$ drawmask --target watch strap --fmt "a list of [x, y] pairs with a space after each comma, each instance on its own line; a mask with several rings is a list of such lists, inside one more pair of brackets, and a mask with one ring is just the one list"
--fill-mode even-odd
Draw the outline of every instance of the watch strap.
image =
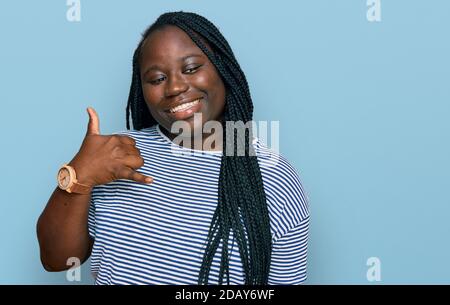
[[85, 194], [90, 194], [91, 190], [91, 187], [77, 182], [74, 182], [71, 186], [71, 187], [66, 190], [70, 193]]

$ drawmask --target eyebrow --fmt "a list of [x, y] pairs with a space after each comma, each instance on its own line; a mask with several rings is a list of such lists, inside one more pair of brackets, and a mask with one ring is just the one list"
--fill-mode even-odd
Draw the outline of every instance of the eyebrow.
[[[185, 56], [184, 56], [179, 59], [179, 61], [184, 61], [189, 58], [194, 57], [203, 57], [203, 55], [199, 54], [189, 54]], [[143, 75], [144, 76], [149, 72], [152, 70], [159, 70], [159, 66], [157, 64], [153, 64], [147, 69], [146, 70]]]

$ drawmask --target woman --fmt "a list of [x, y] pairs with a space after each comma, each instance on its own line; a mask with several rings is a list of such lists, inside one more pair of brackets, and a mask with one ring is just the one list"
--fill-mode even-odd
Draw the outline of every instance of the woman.
[[[225, 144], [219, 140], [205, 149], [212, 133], [203, 131], [207, 122], [248, 122], [252, 120], [253, 106], [246, 78], [226, 40], [211, 22], [194, 13], [177, 12], [163, 14], [146, 30], [134, 54], [132, 83], [127, 108], [127, 130], [131, 113], [134, 130], [108, 136], [100, 135], [98, 117], [93, 109], [87, 109], [90, 117], [87, 134], [77, 155], [58, 174], [59, 184], [38, 221], [38, 233], [42, 263], [48, 271], [66, 270], [68, 257], [77, 257], [84, 261], [91, 255], [91, 268], [98, 284], [298, 284], [306, 280], [306, 254], [309, 217], [308, 202], [297, 173], [286, 160], [268, 149], [246, 131], [244, 135], [223, 129]], [[182, 135], [172, 126], [181, 121], [200, 137], [203, 151], [196, 148], [192, 134]], [[238, 143], [244, 143], [245, 156], [236, 155]], [[196, 117], [201, 117], [200, 124], [196, 123]]]

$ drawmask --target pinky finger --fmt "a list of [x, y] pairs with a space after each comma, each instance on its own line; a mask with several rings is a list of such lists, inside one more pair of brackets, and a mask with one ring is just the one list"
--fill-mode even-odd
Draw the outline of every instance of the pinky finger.
[[141, 183], [147, 184], [152, 183], [154, 179], [151, 177], [141, 174], [130, 168], [126, 167], [124, 167], [120, 172], [120, 177], [124, 179], [127, 179], [135, 181]]

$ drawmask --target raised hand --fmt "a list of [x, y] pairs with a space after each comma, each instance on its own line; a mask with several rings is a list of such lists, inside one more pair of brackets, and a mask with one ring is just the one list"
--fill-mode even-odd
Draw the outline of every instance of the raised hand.
[[89, 117], [89, 121], [86, 134], [79, 151], [69, 164], [75, 168], [77, 175], [77, 179], [80, 183], [91, 186], [108, 183], [118, 179], [127, 179], [142, 183], [149, 183], [153, 182], [153, 178], [137, 172], [136, 170], [144, 165], [144, 161], [135, 145], [136, 143], [134, 139], [130, 137], [122, 135], [100, 135], [100, 125], [98, 116], [95, 110], [89, 107], [87, 110]]

